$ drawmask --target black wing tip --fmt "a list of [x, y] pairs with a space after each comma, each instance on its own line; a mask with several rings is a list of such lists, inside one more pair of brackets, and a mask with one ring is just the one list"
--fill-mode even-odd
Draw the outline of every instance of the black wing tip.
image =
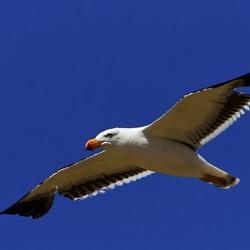
[[17, 215], [27, 217], [32, 216], [33, 220], [41, 217], [45, 215], [49, 211], [52, 206], [54, 200], [55, 194], [54, 194], [47, 197], [43, 197], [39, 199], [27, 200], [29, 201], [23, 201], [22, 199], [15, 203], [11, 206], [0, 213], [1, 214], [5, 214], [14, 215], [19, 214]]
[[10, 211], [10, 208], [13, 208], [11, 207], [7, 209], [1, 212], [0, 211], [0, 215], [18, 215], [24, 217], [28, 217], [30, 216], [34, 219], [40, 218], [40, 217], [44, 215], [44, 214], [39, 215], [35, 214], [22, 214], [22, 213], [18, 211], [14, 211], [11, 209]]
[[240, 77], [239, 78], [239, 79], [243, 79], [243, 80], [245, 84], [244, 86], [250, 86], [250, 73], [248, 73]]
[[[236, 84], [235, 84], [234, 88], [245, 87], [250, 87], [250, 73], [249, 73], [242, 75], [238, 77], [231, 79], [225, 82], [218, 83], [213, 85], [211, 85], [202, 89], [197, 90], [191, 93], [201, 92], [200, 91], [212, 88], [217, 88], [226, 84], [230, 83], [234, 81], [241, 80], [243, 80], [243, 82]], [[188, 95], [184, 95], [185, 98]]]
[[220, 86], [228, 83], [234, 81], [239, 80], [243, 80], [243, 83], [238, 86], [236, 86], [236, 88], [241, 87], [250, 87], [250, 73], [247, 73], [247, 74], [240, 76], [230, 80], [223, 83], [220, 83], [213, 86], [218, 87]]

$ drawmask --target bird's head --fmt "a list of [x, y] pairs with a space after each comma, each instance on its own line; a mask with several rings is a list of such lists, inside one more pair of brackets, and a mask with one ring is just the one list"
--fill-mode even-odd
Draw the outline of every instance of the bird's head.
[[119, 139], [119, 133], [120, 129], [118, 128], [112, 128], [114, 129], [109, 129], [102, 132], [97, 135], [96, 138], [88, 140], [85, 146], [86, 151], [87, 150], [91, 150], [92, 151], [100, 147], [104, 147], [108, 145], [117, 144], [117, 142]]

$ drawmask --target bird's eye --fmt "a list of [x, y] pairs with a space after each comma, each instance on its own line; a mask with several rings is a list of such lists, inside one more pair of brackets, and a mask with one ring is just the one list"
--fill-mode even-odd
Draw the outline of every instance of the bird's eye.
[[114, 135], [112, 133], [108, 133], [105, 137], [107, 137], [111, 139]]

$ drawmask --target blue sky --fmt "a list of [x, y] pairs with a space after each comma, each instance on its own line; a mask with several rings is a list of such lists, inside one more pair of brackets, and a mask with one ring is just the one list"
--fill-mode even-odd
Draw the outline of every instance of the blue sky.
[[[232, 1], [188, 1], [138, 0], [114, 1], [110, 0], [80, 1], [51, 0], [37, 1], [21, 1], [11, 0], [0, 2], [0, 75], [1, 89], [0, 93], [1, 121], [0, 139], [1, 159], [0, 206], [2, 211], [13, 203], [57, 169], [90, 155], [84, 148], [85, 142], [106, 128], [119, 126], [130, 127], [146, 125], [158, 118], [186, 93], [245, 74], [250, 72], [250, 2], [246, 0]], [[240, 178], [242, 182], [236, 187], [225, 191], [193, 179], [176, 178], [157, 174], [90, 199], [76, 202], [57, 196], [51, 211], [45, 216], [37, 220], [23, 217], [4, 215], [0, 217], [0, 249], [7, 249], [106, 249], [143, 250], [160, 249], [250, 249], [249, 231], [250, 209], [249, 193], [250, 189], [249, 146], [250, 134], [249, 130], [250, 114], [247, 114], [224, 133], [200, 149], [199, 153], [213, 164]]]

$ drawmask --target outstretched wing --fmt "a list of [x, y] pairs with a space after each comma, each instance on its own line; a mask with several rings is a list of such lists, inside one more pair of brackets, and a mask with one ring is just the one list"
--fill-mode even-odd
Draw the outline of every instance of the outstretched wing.
[[103, 193], [108, 189], [112, 189], [117, 185], [121, 185], [124, 183], [128, 183], [149, 175], [153, 172], [137, 167], [128, 165], [117, 158], [113, 158], [108, 152], [102, 150], [102, 152], [63, 168], [54, 173], [13, 205], [0, 213], [1, 214], [18, 214], [22, 216], [31, 216], [34, 218], [39, 218], [48, 212], [53, 204], [54, 198], [56, 192], [63, 196], [73, 200], [80, 199], [84, 199], [90, 196], [94, 196], [99, 193]]
[[235, 88], [244, 87], [250, 87], [250, 73], [247, 74], [224, 83], [214, 85], [186, 95], [167, 112], [164, 115], [144, 129], [145, 134], [166, 138], [185, 143], [195, 150], [209, 141], [225, 130], [243, 114], [244, 114], [244, 109], [249, 110], [250, 102], [250, 95], [234, 91]]

